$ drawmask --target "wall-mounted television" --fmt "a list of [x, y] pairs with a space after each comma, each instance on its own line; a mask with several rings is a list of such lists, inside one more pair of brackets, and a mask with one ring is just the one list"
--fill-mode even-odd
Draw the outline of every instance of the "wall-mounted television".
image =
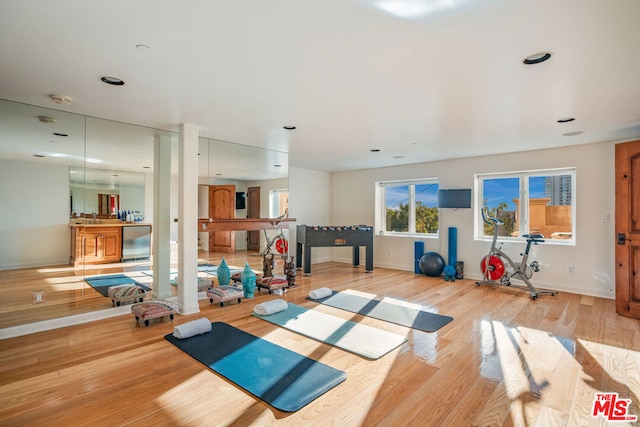
[[471, 189], [439, 189], [437, 197], [438, 203], [438, 208], [471, 208]]
[[245, 209], [246, 205], [246, 203], [245, 192], [236, 192], [235, 201], [236, 209]]

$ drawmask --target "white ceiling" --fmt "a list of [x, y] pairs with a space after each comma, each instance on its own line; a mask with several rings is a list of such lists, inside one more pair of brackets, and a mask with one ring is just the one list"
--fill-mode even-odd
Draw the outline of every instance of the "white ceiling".
[[[239, 0], [136, 0], [112, 0], [106, 3], [86, 0], [0, 0], [0, 98], [175, 132], [181, 122], [197, 124], [201, 136], [288, 152], [290, 166], [330, 171], [367, 168], [606, 141], [621, 141], [640, 137], [640, 1], [636, 0]], [[548, 50], [554, 55], [548, 62], [530, 66], [522, 64], [524, 56]], [[72, 106], [55, 105], [47, 96], [60, 93], [74, 98]], [[106, 85], [98, 79], [104, 75], [121, 78], [127, 83], [120, 87]], [[575, 117], [574, 122], [559, 124], [557, 119]], [[293, 132], [282, 129], [285, 124], [298, 127]], [[139, 43], [151, 47], [145, 51], [135, 48]]]

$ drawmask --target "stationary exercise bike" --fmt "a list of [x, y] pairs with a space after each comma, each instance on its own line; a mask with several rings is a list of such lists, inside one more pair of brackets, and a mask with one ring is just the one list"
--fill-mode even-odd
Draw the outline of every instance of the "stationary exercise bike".
[[[489, 216], [488, 212], [483, 209], [481, 211], [483, 220], [486, 224], [493, 225], [493, 239], [490, 251], [481, 261], [481, 269], [483, 276], [483, 280], [475, 283], [478, 286], [485, 284], [490, 284], [508, 286], [521, 289], [529, 292], [532, 299], [536, 300], [540, 294], [557, 295], [557, 291], [536, 289], [529, 280], [535, 272], [539, 272], [539, 264], [536, 260], [528, 263], [529, 252], [532, 244], [535, 245], [545, 242], [542, 234], [524, 234], [527, 244], [524, 253], [521, 253], [522, 259], [520, 262], [515, 262], [506, 254], [501, 249], [503, 242], [498, 248], [497, 243], [499, 230], [499, 226], [505, 224], [497, 218]], [[522, 280], [527, 286], [512, 285], [511, 278]]]

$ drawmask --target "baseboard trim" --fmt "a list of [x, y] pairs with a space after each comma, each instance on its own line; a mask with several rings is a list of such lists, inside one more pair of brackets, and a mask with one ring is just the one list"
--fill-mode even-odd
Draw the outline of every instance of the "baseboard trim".
[[[0, 339], [6, 339], [65, 327], [87, 323], [119, 316], [127, 315], [131, 314], [131, 305], [124, 305], [116, 307], [53, 319], [0, 329]], [[206, 292], [198, 292], [198, 300], [207, 299]], [[178, 303], [178, 296], [165, 299], [170, 302]], [[179, 312], [177, 314], [184, 314]]]

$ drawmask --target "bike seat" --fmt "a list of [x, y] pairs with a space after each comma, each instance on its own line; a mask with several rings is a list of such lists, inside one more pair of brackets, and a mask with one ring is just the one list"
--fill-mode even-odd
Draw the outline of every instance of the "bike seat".
[[524, 237], [528, 240], [526, 241], [537, 242], [544, 242], [544, 235], [536, 233], [537, 234], [524, 234], [523, 237]]

